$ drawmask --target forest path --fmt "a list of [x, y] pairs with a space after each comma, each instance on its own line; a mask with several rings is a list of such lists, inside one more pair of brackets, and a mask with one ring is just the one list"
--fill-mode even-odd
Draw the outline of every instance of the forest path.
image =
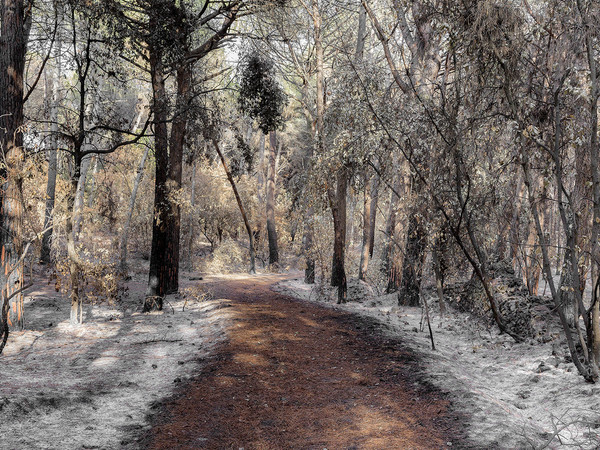
[[429, 384], [421, 382], [418, 358], [399, 342], [383, 335], [376, 323], [356, 316], [294, 299], [270, 290], [271, 284], [286, 279], [286, 275], [270, 275], [206, 283], [215, 298], [228, 299], [234, 311], [234, 319], [228, 332], [228, 339], [189, 384], [183, 386], [175, 397], [163, 403], [150, 433], [144, 440], [144, 448], [217, 448], [272, 449], [375, 448], [379, 449], [446, 448], [449, 441], [459, 445], [461, 424], [457, 415], [451, 412], [445, 396]]

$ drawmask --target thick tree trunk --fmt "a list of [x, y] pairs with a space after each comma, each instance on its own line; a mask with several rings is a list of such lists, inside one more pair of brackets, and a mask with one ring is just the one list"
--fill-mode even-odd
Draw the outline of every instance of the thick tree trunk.
[[269, 146], [268, 169], [267, 183], [266, 202], [266, 209], [267, 229], [269, 248], [269, 265], [277, 264], [279, 260], [277, 236], [275, 218], [275, 195], [276, 173], [277, 147], [277, 140], [276, 131], [271, 131], [269, 135]]
[[248, 235], [249, 241], [250, 267], [250, 273], [256, 273], [255, 262], [255, 254], [253, 234], [246, 212], [232, 175], [228, 168], [223, 154], [220, 149], [217, 141], [213, 138], [213, 144], [221, 161], [228, 180], [231, 186], [243, 220]]
[[329, 195], [330, 207], [332, 211], [334, 228], [334, 242], [332, 266], [331, 277], [331, 285], [338, 288], [338, 303], [346, 302], [347, 284], [345, 269], [345, 252], [346, 230], [346, 204], [348, 177], [347, 167], [342, 167], [338, 170], [337, 177], [337, 184], [335, 194], [329, 190]]
[[[21, 289], [23, 284], [23, 276], [22, 265], [15, 270], [22, 248], [22, 190], [20, 173], [23, 157], [22, 147], [23, 143], [22, 129], [23, 121], [24, 72], [27, 35], [23, 0], [0, 0], [0, 77], [0, 151], [5, 163], [0, 170], [0, 243], [2, 247], [0, 263], [1, 274], [0, 279], [3, 302], [11, 295]], [[3, 338], [8, 335], [8, 328], [22, 329], [24, 325], [23, 312], [23, 296], [21, 292], [8, 301], [8, 312], [3, 305]]]
[[176, 114], [172, 125], [169, 149], [169, 170], [167, 186], [169, 192], [170, 210], [171, 214], [167, 217], [170, 234], [166, 257], [169, 266], [166, 289], [167, 294], [178, 292], [179, 270], [181, 215], [181, 210], [178, 198], [182, 183], [183, 159], [183, 153], [187, 123], [187, 108], [192, 78], [190, 65], [185, 65], [177, 70], [177, 89]]
[[119, 271], [123, 277], [127, 277], [128, 273], [127, 259], [128, 251], [128, 241], [137, 195], [137, 193], [143, 177], [145, 163], [149, 153], [149, 146], [145, 151], [141, 158], [136, 171], [136, 176], [130, 198], [127, 216], [122, 232], [120, 243], [120, 252]]
[[148, 287], [144, 304], [144, 311], [161, 310], [163, 305], [163, 299], [167, 290], [167, 272], [169, 268], [166, 260], [167, 248], [167, 243], [171, 235], [167, 227], [170, 208], [167, 192], [167, 180], [169, 156], [168, 151], [167, 108], [167, 100], [161, 53], [158, 48], [150, 46], [150, 64], [153, 95], [153, 120], [155, 140], [155, 187], [154, 206]]

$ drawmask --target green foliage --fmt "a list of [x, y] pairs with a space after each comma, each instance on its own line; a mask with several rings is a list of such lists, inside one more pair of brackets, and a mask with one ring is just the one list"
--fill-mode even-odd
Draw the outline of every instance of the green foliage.
[[242, 65], [242, 77], [240, 85], [239, 100], [239, 105], [241, 110], [253, 119], [257, 120], [260, 129], [266, 134], [270, 132], [281, 128], [283, 124], [283, 110], [287, 102], [286, 95], [275, 79], [272, 64], [255, 53], [252, 53], [244, 58]]

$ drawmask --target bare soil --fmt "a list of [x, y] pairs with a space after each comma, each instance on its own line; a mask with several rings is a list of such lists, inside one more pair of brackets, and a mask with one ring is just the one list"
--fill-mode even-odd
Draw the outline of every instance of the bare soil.
[[463, 435], [465, 419], [452, 409], [449, 397], [425, 380], [419, 357], [395, 338], [385, 335], [377, 321], [299, 300], [270, 290], [270, 286], [283, 278], [274, 275], [206, 283], [216, 301], [232, 305], [228, 312], [231, 317], [226, 340], [214, 348], [213, 355], [194, 378], [178, 385], [175, 395], [153, 410], [152, 429], [139, 441], [140, 447], [159, 449], [188, 448], [282, 449], [365, 448], [423, 449], [427, 448], [468, 447]]

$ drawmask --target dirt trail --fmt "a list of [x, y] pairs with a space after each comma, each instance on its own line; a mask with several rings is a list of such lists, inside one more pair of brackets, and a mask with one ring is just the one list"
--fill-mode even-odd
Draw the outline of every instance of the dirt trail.
[[226, 344], [217, 350], [215, 357], [190, 384], [182, 387], [177, 396], [162, 405], [150, 434], [144, 439], [143, 446], [150, 448], [250, 448], [271, 449], [294, 448], [313, 449], [334, 448], [447, 448], [449, 442], [462, 448], [459, 429], [463, 428], [458, 417], [449, 410], [449, 402], [433, 386], [419, 382], [419, 365], [417, 357], [398, 343], [382, 336], [375, 323], [347, 314], [299, 301], [270, 290], [270, 285], [281, 280], [281, 275], [207, 284], [216, 298], [228, 299], [233, 306], [235, 318]]

